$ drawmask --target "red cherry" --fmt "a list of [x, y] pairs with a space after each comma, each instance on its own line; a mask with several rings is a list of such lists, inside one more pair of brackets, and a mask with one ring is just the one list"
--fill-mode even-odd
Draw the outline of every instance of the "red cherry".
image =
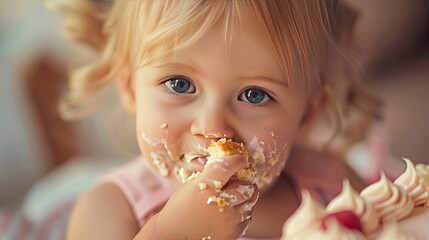
[[326, 230], [327, 226], [327, 222], [333, 218], [335, 219], [344, 227], [351, 230], [355, 230], [359, 231], [363, 233], [363, 229], [362, 224], [360, 218], [352, 211], [346, 210], [344, 211], [340, 211], [332, 213], [330, 213], [324, 216], [321, 221], [322, 229]]

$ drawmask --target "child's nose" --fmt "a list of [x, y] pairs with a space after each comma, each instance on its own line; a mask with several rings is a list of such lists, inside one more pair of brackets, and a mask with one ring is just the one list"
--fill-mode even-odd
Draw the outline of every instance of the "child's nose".
[[196, 117], [191, 126], [191, 132], [193, 135], [200, 136], [211, 139], [216, 139], [223, 138], [232, 139], [234, 136], [234, 131], [227, 119], [228, 117], [225, 110], [220, 107], [216, 107], [214, 108], [206, 108], [201, 110], [196, 113]]

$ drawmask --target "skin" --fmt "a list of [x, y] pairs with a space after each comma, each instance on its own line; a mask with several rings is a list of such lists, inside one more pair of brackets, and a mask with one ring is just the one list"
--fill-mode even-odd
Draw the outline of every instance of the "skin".
[[[271, 165], [266, 163], [257, 165], [257, 170], [274, 176], [279, 174], [289, 152], [288, 143], [292, 142], [300, 126], [306, 103], [303, 96], [287, 86], [272, 52], [261, 39], [255, 39], [251, 33], [244, 31], [237, 33], [231, 44], [230, 52], [226, 54], [222, 33], [222, 28], [218, 27], [211, 30], [196, 43], [177, 52], [163, 64], [139, 68], [133, 76], [139, 146], [145, 157], [153, 160], [153, 153], [159, 155], [160, 161], [164, 163], [171, 173], [176, 165], [183, 166], [178, 160], [184, 154], [201, 150], [207, 147], [211, 141], [223, 137], [247, 144], [250, 152], [254, 152], [258, 143], [262, 142], [267, 161], [271, 152], [280, 155], [275, 158], [280, 159]], [[177, 93], [166, 86], [173, 75], [181, 75], [180, 81], [189, 80], [195, 88], [195, 93]], [[248, 88], [262, 89], [268, 94], [263, 102], [256, 104], [249, 103], [247, 99], [240, 100], [240, 95]], [[168, 174], [169, 179], [177, 185], [181, 184], [174, 174]], [[259, 185], [262, 191], [273, 181]], [[165, 128], [159, 127], [164, 123], [169, 125]], [[191, 169], [191, 165], [183, 167]]]
[[[290, 150], [288, 143], [293, 142], [298, 130], [303, 125], [303, 116], [306, 109], [305, 97], [299, 94], [286, 84], [271, 50], [267, 48], [268, 44], [261, 39], [256, 38], [246, 28], [235, 35], [231, 43], [230, 52], [225, 51], [221, 26], [216, 26], [194, 44], [178, 51], [170, 58], [157, 65], [139, 68], [132, 77], [133, 81], [139, 145], [142, 152], [155, 168], [165, 173], [168, 169], [168, 179], [179, 188], [161, 212], [157, 221], [162, 228], [162, 233], [169, 233], [166, 237], [187, 235], [182, 230], [170, 224], [169, 217], [177, 216], [172, 209], [200, 209], [202, 215], [186, 216], [187, 226], [201, 226], [192, 231], [190, 238], [200, 238], [206, 233], [218, 239], [233, 239], [238, 238], [248, 221], [241, 221], [241, 213], [235, 208], [228, 208], [230, 212], [221, 214], [205, 204], [209, 195], [201, 194], [195, 184], [199, 182], [208, 182], [212, 179], [219, 180], [216, 176], [208, 177], [204, 174], [184, 187], [174, 173], [174, 169], [183, 167], [188, 170], [203, 170], [193, 163], [187, 164], [179, 159], [183, 154], [194, 152], [205, 153], [200, 149], [205, 149], [212, 141], [224, 137], [246, 144], [249, 148], [251, 166], [257, 170], [256, 182], [262, 194], [268, 192], [276, 181], [283, 168]], [[250, 88], [263, 90], [261, 103], [251, 103], [252, 98], [243, 97], [243, 92]], [[192, 84], [186, 93], [177, 93], [170, 83], [177, 79]], [[229, 214], [238, 220], [232, 224], [224, 224], [219, 220]], [[228, 186], [226, 190], [233, 191], [234, 186]], [[207, 229], [202, 226], [217, 226], [212, 229]], [[258, 149], [263, 156], [257, 159]], [[207, 224], [197, 225], [204, 219]], [[226, 170], [229, 176], [235, 172]], [[249, 201], [244, 195], [239, 197]], [[220, 221], [214, 225], [213, 219]], [[262, 198], [268, 203], [270, 199]], [[157, 168], [162, 163], [161, 169]], [[182, 77], [170, 77], [179, 75]]]
[[[280, 237], [283, 223], [297, 206], [298, 200], [289, 182], [279, 178], [297, 135], [309, 127], [321, 109], [316, 98], [314, 103], [308, 104], [303, 96], [286, 84], [268, 43], [256, 37], [250, 25], [242, 28], [233, 35], [229, 51], [225, 51], [222, 28], [216, 25], [194, 44], [175, 52], [173, 56], [154, 66], [144, 66], [129, 74], [122, 73], [119, 78], [119, 85], [126, 108], [136, 116], [137, 139], [142, 153], [153, 167], [177, 186], [177, 190], [162, 209], [141, 229], [137, 227], [130, 207], [119, 191], [112, 184], [104, 184], [92, 190], [80, 200], [73, 214], [68, 234], [69, 239], [173, 239], [201, 239], [209, 236], [215, 239], [236, 239], [247, 229], [247, 236], [258, 237]], [[251, 166], [257, 170], [256, 183], [228, 182], [233, 174], [244, 165], [244, 157], [235, 155], [227, 157], [203, 169], [203, 165], [193, 161], [188, 164], [181, 160], [182, 155], [189, 153], [206, 154], [204, 150], [210, 143], [223, 137], [244, 143], [249, 149]], [[221, 190], [236, 195], [236, 201], [220, 209], [215, 203], [207, 204], [208, 197], [219, 195], [213, 180], [219, 181]], [[173, 172], [182, 167], [190, 171], [203, 170], [199, 176], [183, 185]], [[176, 79], [189, 81], [195, 89], [184, 93], [177, 93], [170, 82]], [[257, 90], [263, 102], [253, 103], [243, 95], [249, 89]], [[247, 194], [240, 194], [238, 190], [242, 185], [253, 189]], [[209, 185], [206, 189], [200, 191], [199, 182]]]

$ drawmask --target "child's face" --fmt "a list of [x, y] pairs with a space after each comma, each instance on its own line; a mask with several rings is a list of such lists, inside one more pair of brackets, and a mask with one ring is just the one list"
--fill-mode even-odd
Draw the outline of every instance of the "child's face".
[[[251, 166], [257, 170], [256, 182], [262, 191], [272, 184], [276, 180], [283, 169], [296, 133], [301, 125], [301, 120], [306, 107], [305, 97], [296, 90], [287, 86], [268, 43], [260, 39], [248, 28], [234, 33], [229, 51], [225, 51], [224, 37], [222, 27], [210, 29], [198, 42], [178, 51], [162, 65], [141, 67], [133, 75], [135, 90], [137, 125], [137, 135], [141, 151], [153, 166], [175, 183], [180, 184], [175, 172], [182, 167], [190, 171], [202, 171], [204, 162], [205, 150], [211, 141], [223, 137], [247, 144]], [[192, 154], [196, 158], [189, 163], [180, 159], [186, 154]]]

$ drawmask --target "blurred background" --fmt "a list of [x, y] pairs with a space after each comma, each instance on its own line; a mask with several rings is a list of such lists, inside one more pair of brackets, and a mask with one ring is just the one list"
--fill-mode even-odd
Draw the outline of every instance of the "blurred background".
[[[42, 0], [21, 0], [15, 1], [1, 0], [0, 7], [0, 189], [0, 207], [18, 208], [21, 204], [26, 193], [35, 182], [66, 162], [82, 159], [86, 161], [104, 159], [125, 159], [137, 154], [133, 133], [129, 131], [133, 123], [124, 123], [122, 118], [119, 125], [115, 116], [120, 116], [121, 112], [120, 105], [105, 110], [102, 106], [94, 115], [81, 121], [69, 122], [62, 120], [58, 113], [57, 105], [61, 94], [66, 87], [68, 71], [92, 57], [91, 52], [83, 47], [70, 45], [61, 35], [61, 26], [64, 19], [58, 14], [46, 9]], [[122, 139], [118, 139], [112, 135], [127, 135]]]
[[[130, 158], [138, 152], [132, 131], [132, 122], [126, 123], [119, 119], [122, 113], [119, 107], [114, 110], [101, 107], [91, 118], [76, 122], [65, 122], [58, 116], [57, 103], [61, 92], [66, 88], [67, 76], [71, 66], [79, 64], [92, 57], [91, 52], [84, 48], [69, 45], [61, 36], [62, 17], [46, 9], [40, 0], [0, 0], [0, 209], [23, 209], [29, 213], [37, 214], [32, 205], [32, 199], [42, 196], [40, 188], [42, 182], [58, 192], [66, 186], [73, 188], [73, 184], [60, 177], [73, 173], [74, 180], [93, 182], [95, 174]], [[388, 153], [382, 167], [404, 169], [404, 163], [389, 160], [407, 156], [416, 163], [429, 163], [429, 0], [343, 0], [343, 23], [347, 28], [342, 40], [365, 69], [366, 73], [363, 84], [367, 91], [382, 100], [381, 134], [385, 140], [384, 151]], [[364, 172], [369, 163], [364, 163], [351, 157], [349, 161]], [[106, 164], [93, 164], [101, 161]], [[79, 182], [80, 186], [87, 182]], [[51, 184], [52, 178], [56, 184]]]

